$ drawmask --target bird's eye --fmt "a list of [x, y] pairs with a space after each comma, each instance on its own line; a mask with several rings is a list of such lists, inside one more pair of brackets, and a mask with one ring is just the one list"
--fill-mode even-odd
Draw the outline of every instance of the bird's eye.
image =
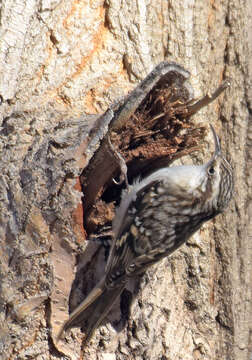
[[208, 170], [208, 174], [210, 175], [214, 175], [215, 171], [214, 167], [212, 165]]

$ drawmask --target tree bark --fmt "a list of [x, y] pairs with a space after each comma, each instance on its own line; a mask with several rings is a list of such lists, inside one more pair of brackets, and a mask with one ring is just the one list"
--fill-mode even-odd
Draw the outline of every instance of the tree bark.
[[[69, 0], [3, 0], [1, 5], [0, 66], [1, 121], [0, 136], [0, 195], [0, 353], [3, 359], [143, 359], [179, 360], [228, 359], [250, 360], [252, 355], [252, 316], [251, 179], [252, 61], [252, 5], [250, 0], [224, 0], [220, 2], [145, 0], [98, 0], [90, 2]], [[55, 342], [56, 331], [68, 315], [69, 299], [73, 307], [96, 282], [104, 270], [104, 253], [93, 243], [87, 242], [83, 219], [82, 192], [80, 177], [92, 154], [86, 151], [90, 132], [99, 116], [136, 86], [162, 60], [177, 62], [189, 71], [196, 98], [217, 87], [225, 77], [231, 78], [231, 88], [215, 102], [194, 116], [194, 123], [212, 123], [221, 137], [223, 149], [235, 168], [235, 195], [227, 212], [206, 225], [177, 252], [148, 271], [137, 284], [132, 284], [122, 301], [132, 300], [130, 314], [122, 314], [122, 304], [116, 303], [104, 325], [100, 326], [88, 346], [82, 347], [83, 334], [79, 328], [71, 330], [66, 341]], [[209, 146], [205, 143], [202, 152], [182, 158], [183, 163], [199, 161], [209, 158]]]

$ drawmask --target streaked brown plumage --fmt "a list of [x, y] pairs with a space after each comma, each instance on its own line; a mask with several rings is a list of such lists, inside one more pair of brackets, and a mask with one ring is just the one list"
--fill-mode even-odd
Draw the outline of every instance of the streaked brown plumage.
[[113, 242], [104, 276], [99, 283], [76, 309], [62, 327], [59, 338], [67, 328], [83, 324], [84, 319], [88, 323], [85, 342], [89, 340], [95, 330], [100, 324], [111, 308], [114, 302], [123, 290], [128, 279], [144, 271], [151, 265], [174, 252], [178, 248], [194, 233], [198, 230], [203, 223], [214, 217], [225, 209], [231, 199], [233, 191], [233, 172], [231, 166], [222, 155], [219, 140], [211, 125], [215, 143], [215, 151], [210, 161], [200, 166], [178, 166], [163, 168], [153, 173], [144, 179], [133, 184], [129, 192], [125, 192], [113, 222]]

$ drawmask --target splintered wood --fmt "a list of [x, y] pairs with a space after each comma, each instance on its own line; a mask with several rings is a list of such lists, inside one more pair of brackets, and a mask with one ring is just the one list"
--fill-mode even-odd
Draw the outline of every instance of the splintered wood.
[[203, 138], [206, 130], [206, 127], [195, 127], [188, 114], [187, 104], [186, 99], [180, 96], [179, 89], [175, 87], [167, 87], [160, 81], [149, 94], [134, 114], [124, 126], [116, 131], [112, 131], [110, 136], [112, 142], [124, 157], [127, 162], [137, 159], [141, 162], [142, 161], [158, 159], [165, 157], [171, 161], [176, 153], [176, 159], [180, 151], [183, 156], [185, 149], [188, 152], [195, 150], [195, 148]]
[[[127, 170], [128, 178], [131, 180], [138, 176], [144, 176], [153, 171], [163, 166], [167, 166], [176, 159], [199, 149], [199, 145], [202, 141], [206, 133], [206, 126], [201, 126], [195, 127], [190, 116], [188, 109], [192, 102], [189, 97], [184, 88], [175, 85], [167, 84], [166, 78], [162, 78], [147, 95], [130, 118], [120, 127], [111, 130], [109, 134], [110, 140], [114, 149], [121, 155], [127, 165]], [[86, 213], [86, 221], [87, 229], [89, 233], [95, 232], [105, 225], [110, 225], [114, 214], [114, 202], [118, 196], [118, 191], [119, 187], [112, 182], [108, 183], [104, 182], [104, 186], [100, 186], [100, 192], [89, 210]], [[120, 171], [118, 168], [114, 176], [120, 175]], [[104, 154], [104, 162], [107, 158]]]

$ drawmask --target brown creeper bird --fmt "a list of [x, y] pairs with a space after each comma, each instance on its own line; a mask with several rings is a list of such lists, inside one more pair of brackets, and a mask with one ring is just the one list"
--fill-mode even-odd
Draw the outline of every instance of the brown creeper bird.
[[85, 321], [88, 323], [85, 342], [89, 340], [95, 330], [100, 324], [111, 308], [114, 302], [123, 290], [128, 279], [143, 272], [151, 265], [174, 252], [178, 248], [194, 233], [199, 229], [201, 225], [223, 211], [230, 201], [233, 191], [233, 172], [231, 166], [223, 156], [221, 152], [219, 138], [210, 124], [214, 138], [215, 151], [209, 162], [200, 166], [182, 166], [166, 167], [156, 171], [142, 180], [136, 182], [131, 186], [129, 191], [124, 193], [120, 206], [117, 210], [112, 224], [113, 236], [113, 241], [104, 276], [98, 284], [70, 316], [63, 326], [59, 335], [59, 338], [64, 331]]

